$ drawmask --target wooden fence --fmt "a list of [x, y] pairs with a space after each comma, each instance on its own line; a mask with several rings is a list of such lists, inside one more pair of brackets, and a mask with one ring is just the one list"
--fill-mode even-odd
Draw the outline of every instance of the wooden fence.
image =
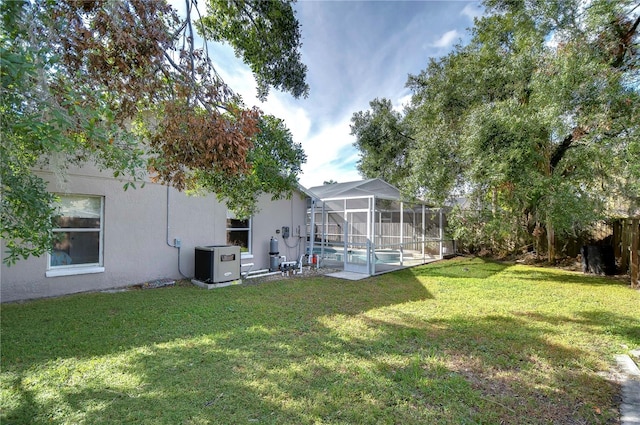
[[632, 288], [640, 288], [640, 267], [639, 263], [640, 251], [640, 218], [628, 218], [616, 220], [613, 224], [613, 243], [615, 256], [620, 259], [620, 268], [622, 272], [628, 272], [631, 278], [631, 284]]

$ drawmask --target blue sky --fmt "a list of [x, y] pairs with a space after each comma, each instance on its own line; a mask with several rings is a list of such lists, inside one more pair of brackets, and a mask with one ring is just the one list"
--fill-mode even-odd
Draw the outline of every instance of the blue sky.
[[305, 187], [317, 186], [328, 180], [343, 182], [361, 179], [355, 168], [359, 153], [353, 146], [355, 139], [350, 133], [349, 123], [353, 114], [369, 108], [369, 102], [377, 97], [389, 98], [399, 110], [409, 101], [410, 92], [405, 88], [408, 74], [416, 74], [426, 68], [430, 57], [439, 57], [449, 52], [455, 43], [468, 41], [469, 35], [467, 29], [473, 26], [473, 18], [480, 15], [482, 11], [479, 1], [301, 1], [294, 5], [302, 36], [302, 59], [308, 68], [307, 81], [310, 86], [310, 96], [305, 99], [295, 99], [289, 94], [272, 90], [266, 102], [256, 100], [255, 80], [249, 70], [234, 54], [228, 46], [209, 46], [217, 70], [223, 78], [243, 99], [247, 106], [257, 106], [265, 112], [283, 119], [293, 135], [294, 141], [302, 144], [308, 158], [299, 181]]

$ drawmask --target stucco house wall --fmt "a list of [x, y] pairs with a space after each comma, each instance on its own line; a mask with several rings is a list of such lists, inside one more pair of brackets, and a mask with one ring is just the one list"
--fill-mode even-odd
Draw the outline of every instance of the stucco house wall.
[[[71, 168], [63, 181], [53, 173], [44, 171], [40, 174], [48, 183], [49, 191], [60, 194], [97, 196], [103, 198], [102, 231], [102, 265], [88, 273], [46, 277], [51, 274], [48, 255], [20, 261], [11, 266], [0, 265], [0, 302], [6, 302], [123, 287], [164, 278], [177, 279], [194, 276], [195, 246], [226, 245], [228, 208], [213, 195], [193, 197], [166, 186], [150, 182], [136, 189], [123, 190], [124, 182], [90, 167]], [[296, 194], [290, 199], [271, 201], [270, 195], [262, 195], [259, 204], [260, 211], [252, 218], [251, 235], [251, 252], [242, 254], [242, 263], [253, 263], [253, 270], [269, 268], [269, 242], [272, 236], [279, 239], [280, 251], [288, 259], [305, 253], [306, 229], [305, 224], [306, 202], [302, 194]], [[291, 234], [286, 246], [279, 236], [282, 226], [290, 226]], [[172, 246], [177, 237], [181, 242], [180, 249]], [[4, 258], [5, 244], [2, 240], [0, 246]]]

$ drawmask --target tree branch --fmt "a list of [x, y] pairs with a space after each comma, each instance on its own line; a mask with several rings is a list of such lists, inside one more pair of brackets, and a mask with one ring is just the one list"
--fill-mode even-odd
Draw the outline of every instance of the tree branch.
[[631, 37], [637, 30], [640, 24], [640, 16], [638, 16], [638, 17], [627, 34], [627, 37]]
[[411, 141], [415, 142], [416, 140], [416, 139], [405, 133], [401, 131], [398, 131], [398, 134], [403, 137]]
[[581, 126], [576, 126], [570, 134], [565, 137], [561, 143], [557, 146], [552, 155], [550, 160], [550, 164], [551, 172], [555, 171], [554, 170], [570, 148], [576, 146], [576, 142], [578, 142], [585, 135], [589, 132], [589, 129]]
[[[197, 3], [198, 2], [194, 0], [190, 0], [194, 2], [193, 3], [192, 7], [196, 9], [195, 10], [198, 16], [198, 21], [196, 22], [200, 24], [200, 32], [204, 41], [204, 47], [205, 55], [208, 59], [209, 57], [208, 45], [207, 40], [205, 35], [206, 33], [206, 29], [202, 21], [202, 16], [199, 10]], [[216, 73], [214, 68], [214, 71], [217, 77], [217, 71]]]
[[[247, 10], [247, 8], [242, 5], [237, 1], [234, 1], [234, 3], [238, 8], [244, 12], [247, 17], [251, 22], [253, 26], [256, 30], [258, 34], [261, 34], [262, 32], [258, 24], [253, 18], [251, 11]], [[249, 3], [247, 4], [253, 8], [253, 6], [251, 2], [247, 2]]]
[[[613, 64], [614, 68], [619, 68], [623, 66], [625, 57], [627, 50], [632, 48], [632, 40], [640, 24], [640, 16], [638, 16], [633, 24], [629, 28], [629, 30], [622, 34], [618, 32], [618, 45], [614, 54], [615, 59], [612, 64]], [[619, 25], [622, 26], [624, 22], [619, 22]], [[633, 53], [630, 54], [633, 56]], [[616, 24], [614, 21], [614, 25]]]
[[189, 43], [189, 50], [191, 70], [191, 74], [192, 80], [195, 80], [195, 72], [194, 49], [194, 42], [195, 44], [193, 30], [191, 19], [191, 0], [185, 0], [186, 6], [186, 18], [187, 26], [189, 33], [188, 41]]
[[573, 132], [565, 137], [561, 143], [557, 146], [552, 155], [550, 161], [550, 166], [552, 173], [567, 151], [571, 146], [574, 140]]
[[[200, 103], [202, 107], [210, 113], [213, 113], [212, 105], [208, 102], [205, 101], [200, 94], [196, 85], [195, 81], [186, 76], [182, 75], [185, 77], [188, 84], [193, 90], [195, 97]], [[184, 74], [184, 70], [177, 64], [173, 60], [165, 51], [164, 55], [170, 65], [174, 67], [180, 74]], [[215, 103], [213, 106], [217, 108], [221, 108], [226, 111], [230, 111], [230, 109], [224, 105]]]

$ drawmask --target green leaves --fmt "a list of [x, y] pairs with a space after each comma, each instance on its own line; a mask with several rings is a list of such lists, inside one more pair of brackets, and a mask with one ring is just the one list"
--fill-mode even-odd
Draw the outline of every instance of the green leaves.
[[381, 178], [393, 185], [407, 175], [408, 167], [406, 160], [406, 151], [412, 142], [412, 137], [408, 135], [406, 127], [402, 122], [402, 115], [394, 110], [390, 100], [386, 99], [375, 99], [369, 103], [372, 110], [354, 113], [351, 122], [351, 134], [356, 135], [357, 140], [354, 144], [363, 154], [357, 166], [360, 173], [366, 178]]
[[71, 164], [90, 160], [103, 169], [140, 178], [144, 168], [139, 141], [125, 129], [114, 122], [109, 104], [99, 92], [95, 93], [88, 87], [74, 84], [73, 78], [56, 69], [55, 64], [58, 59], [50, 47], [31, 41], [22, 26], [27, 18], [26, 4], [23, 8], [6, 8], [2, 11], [12, 15], [2, 17], [13, 24], [16, 39], [10, 39], [7, 33], [3, 33], [0, 46], [2, 91], [0, 110], [2, 141], [0, 145], [0, 180], [2, 185], [0, 236], [6, 241], [7, 251], [4, 261], [10, 265], [21, 258], [41, 255], [51, 248], [51, 217], [54, 211], [52, 204], [54, 196], [48, 192], [46, 183], [34, 170], [49, 163], [54, 156], [59, 159], [50, 169], [61, 174]]
[[[214, 191], [223, 188], [219, 197], [236, 202], [239, 210], [250, 211], [256, 208], [257, 196], [248, 194], [249, 190], [272, 191], [276, 197], [293, 189], [304, 155], [282, 128], [273, 125], [274, 142], [285, 139], [285, 144], [263, 149], [256, 138], [260, 113], [257, 108], [246, 108], [239, 97], [220, 78], [205, 50], [195, 46], [192, 12], [198, 5], [194, 0], [185, 0], [188, 13], [182, 19], [166, 1], [129, 0], [112, 2], [61, 2], [37, 0], [0, 2], [3, 26], [0, 35], [0, 79], [2, 83], [0, 114], [2, 141], [0, 148], [0, 181], [2, 185], [1, 237], [7, 241], [9, 263], [31, 255], [39, 255], [51, 248], [50, 195], [43, 180], [34, 170], [44, 167], [61, 177], [69, 165], [89, 162], [125, 181], [124, 188], [136, 188], [151, 170], [152, 178], [180, 189], [195, 185], [201, 175], [215, 180], [201, 186]], [[212, 22], [220, 22], [207, 34], [234, 44], [256, 74], [264, 98], [270, 86], [290, 91], [294, 96], [306, 95], [308, 88], [305, 82], [306, 67], [299, 61], [300, 33], [290, 3], [283, 1], [237, 2], [212, 2]], [[250, 149], [255, 142], [259, 156], [253, 159]]]
[[[404, 160], [412, 169], [395, 184], [441, 204], [447, 197], [463, 195], [477, 202], [466, 223], [484, 236], [458, 228], [460, 235], [467, 235], [473, 243], [508, 250], [530, 243], [533, 229], [544, 223], [549, 235], [549, 250], [553, 257], [554, 235], [571, 236], [598, 218], [618, 213], [605, 207], [614, 203], [625, 205], [630, 213], [640, 208], [638, 187], [640, 158], [636, 147], [640, 109], [638, 33], [639, 13], [632, 2], [592, 1], [585, 7], [579, 2], [518, 2], [491, 0], [484, 2], [490, 14], [476, 21], [469, 46], [457, 46], [448, 56], [430, 62], [423, 72], [407, 79], [414, 94], [404, 116], [395, 118], [414, 140], [404, 151]], [[396, 140], [387, 141], [374, 132], [372, 138], [381, 146], [371, 149], [367, 133], [359, 131], [357, 146], [363, 154], [362, 164], [394, 163], [394, 148], [403, 146]], [[370, 123], [383, 116], [372, 104], [373, 113], [357, 113], [354, 118], [368, 117]], [[381, 177], [384, 170], [371, 167], [372, 177]]]
[[291, 92], [295, 98], [308, 96], [309, 87], [305, 82], [307, 68], [301, 61], [300, 49], [301, 45], [299, 24], [296, 19], [290, 1], [262, 0], [209, 0], [208, 5], [209, 15], [201, 19], [199, 28], [203, 30], [205, 35], [217, 41], [225, 41], [234, 47], [237, 55], [250, 67], [256, 78], [258, 89], [258, 98], [262, 100], [266, 99], [270, 86]]
[[[8, 264], [13, 264], [18, 260], [32, 255], [37, 256], [44, 254], [51, 245], [52, 238], [50, 217], [54, 214], [55, 208], [52, 207], [54, 196], [46, 191], [46, 186], [43, 180], [29, 172], [2, 161], [0, 172], [2, 176], [2, 195], [0, 199], [0, 237], [5, 241], [8, 255], [3, 259]], [[34, 232], [34, 228], [42, 231]], [[0, 151], [0, 155], [6, 152]]]

